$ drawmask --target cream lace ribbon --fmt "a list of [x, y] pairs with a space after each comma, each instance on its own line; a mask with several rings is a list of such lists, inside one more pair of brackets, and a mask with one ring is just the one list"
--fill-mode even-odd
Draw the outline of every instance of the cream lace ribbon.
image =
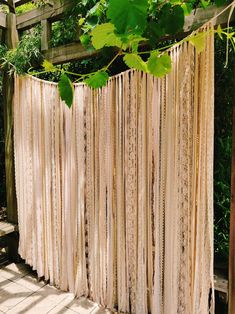
[[[45, 82], [31, 77], [16, 77], [15, 84], [14, 120], [16, 181], [19, 222], [20, 242], [19, 253], [38, 273], [39, 278], [43, 276], [60, 289], [72, 291], [76, 296], [86, 296], [103, 305], [120, 312], [143, 314], [172, 314], [176, 313], [203, 314], [213, 311], [213, 97], [214, 67], [213, 34], [207, 34], [205, 51], [199, 54], [188, 42], [178, 45], [169, 51], [172, 59], [172, 72], [160, 80], [147, 74], [131, 70], [112, 77], [105, 88], [94, 91], [83, 85], [75, 85], [74, 105], [70, 110], [60, 101], [57, 84]], [[208, 301], [212, 290], [211, 307]]]

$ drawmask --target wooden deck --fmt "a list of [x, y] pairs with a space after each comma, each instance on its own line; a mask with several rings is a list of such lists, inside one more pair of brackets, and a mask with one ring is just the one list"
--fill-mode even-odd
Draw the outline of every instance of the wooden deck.
[[17, 231], [17, 229], [18, 229], [16, 225], [3, 221], [0, 221], [0, 237], [3, 236], [4, 236], [11, 233], [15, 231]]
[[0, 269], [0, 313], [19, 314], [31, 313], [32, 314], [44, 314], [48, 313], [53, 314], [65, 314], [63, 313], [73, 314], [77, 313], [82, 314], [104, 314], [113, 313], [84, 298], [74, 299], [73, 294], [62, 292], [42, 281], [38, 281], [35, 273], [29, 267], [24, 264], [10, 264]]

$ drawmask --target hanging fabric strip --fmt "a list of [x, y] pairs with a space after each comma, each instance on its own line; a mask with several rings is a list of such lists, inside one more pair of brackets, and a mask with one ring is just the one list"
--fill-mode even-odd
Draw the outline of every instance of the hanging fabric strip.
[[172, 70], [168, 75], [160, 79], [138, 71], [130, 70], [110, 78], [105, 88], [93, 90], [81, 84], [75, 84], [74, 102], [70, 110], [60, 99], [57, 85], [30, 77], [15, 77], [14, 122], [16, 183], [20, 238], [19, 253], [37, 272], [39, 277], [43, 277], [62, 290], [73, 292], [77, 297], [85, 296], [109, 308], [125, 313], [148, 314], [205, 314], [214, 311], [213, 276], [213, 87], [214, 76], [213, 55], [213, 35], [208, 24], [204, 29], [207, 33], [205, 37], [205, 50], [199, 54], [189, 42], [178, 45], [168, 51], [172, 60]]

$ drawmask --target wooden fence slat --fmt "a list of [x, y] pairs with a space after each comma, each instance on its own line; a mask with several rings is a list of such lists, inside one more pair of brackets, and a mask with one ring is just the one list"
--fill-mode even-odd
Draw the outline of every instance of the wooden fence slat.
[[[5, 144], [5, 156], [6, 178], [6, 188], [7, 210], [7, 215], [8, 221], [13, 223], [17, 223], [17, 205], [16, 201], [15, 180], [14, 158], [13, 141], [13, 106], [14, 84], [14, 77], [9, 75], [7, 71], [3, 71], [3, 83], [4, 113]], [[7, 24], [6, 41], [6, 45], [11, 49], [16, 47], [18, 42], [18, 34], [16, 30], [16, 15], [10, 12], [7, 16]]]
[[233, 117], [232, 150], [232, 159], [231, 180], [231, 201], [230, 222], [230, 237], [229, 258], [229, 314], [234, 314], [235, 312], [235, 60], [234, 63], [234, 84], [233, 82], [234, 88], [233, 110]]

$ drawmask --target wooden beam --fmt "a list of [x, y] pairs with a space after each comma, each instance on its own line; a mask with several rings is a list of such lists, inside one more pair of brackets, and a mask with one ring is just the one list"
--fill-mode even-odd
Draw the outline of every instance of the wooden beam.
[[6, 37], [6, 43], [9, 49], [13, 49], [16, 48], [17, 45], [19, 40], [18, 33], [16, 29], [16, 18], [15, 14], [11, 13], [10, 12], [7, 16], [6, 21], [7, 26]]
[[6, 29], [6, 19], [7, 15], [5, 13], [1, 12], [0, 13], [0, 28], [2, 29]]
[[[226, 8], [226, 6], [220, 7], [218, 7], [214, 5], [213, 5], [205, 9], [201, 8], [200, 8], [194, 11], [188, 16], [185, 17], [184, 32], [187, 32], [193, 29], [197, 29], [198, 28], [216, 16], [219, 15], [214, 21], [213, 20], [215, 26], [220, 25], [218, 24], [224, 25], [227, 23], [230, 11], [229, 9], [220, 15], [219, 14]], [[235, 11], [234, 11], [231, 17], [230, 23], [231, 22], [235, 21]]]
[[223, 303], [227, 304], [228, 302], [228, 279], [223, 275], [215, 271], [214, 278], [214, 284], [215, 292], [216, 290], [219, 294], [220, 298], [223, 302]]
[[0, 0], [0, 4], [8, 6], [8, 8], [11, 13], [15, 13], [15, 8], [13, 0]]
[[73, 2], [74, 1], [68, 0], [53, 0], [51, 5], [47, 4], [44, 6], [19, 15], [17, 17], [17, 29], [21, 31], [24, 30], [31, 28], [42, 21], [43, 20], [48, 20], [51, 22], [61, 19], [64, 13], [68, 8], [72, 6]]
[[14, 13], [16, 13], [14, 0], [7, 0], [7, 4], [9, 8], [10, 13], [16, 14]]
[[51, 22], [50, 22], [47, 20], [42, 20], [41, 23], [41, 27], [42, 31], [41, 36], [41, 48], [42, 52], [48, 50], [50, 48], [51, 32]]
[[30, 2], [33, 0], [15, 0], [14, 3], [15, 3], [15, 7], [17, 7]]
[[[50, 21], [54, 21], [60, 19], [68, 8], [72, 6], [73, 1], [69, 0], [55, 0], [51, 1], [52, 5], [48, 4], [44, 6], [30, 11], [19, 15], [17, 18], [17, 30], [23, 30], [31, 28], [35, 25], [39, 23], [43, 20], [49, 19]], [[185, 22], [184, 31], [186, 32], [192, 29], [194, 29], [200, 26], [224, 10], [225, 6], [223, 7], [217, 7], [213, 5], [205, 9], [200, 8], [194, 11], [188, 16], [185, 18]], [[228, 9], [224, 14], [220, 15], [215, 21], [215, 25], [222, 24], [226, 24], [228, 19], [229, 11]], [[231, 21], [235, 20], [235, 12], [231, 19]]]
[[[13, 223], [17, 223], [17, 207], [15, 185], [15, 177], [13, 139], [13, 108], [14, 86], [14, 76], [8, 74], [7, 69], [3, 73], [3, 88], [4, 110], [4, 118], [5, 140], [5, 157], [6, 179], [6, 189], [7, 211], [7, 217], [9, 222]], [[18, 41], [18, 34], [16, 30], [16, 15], [12, 13], [8, 13], [7, 18], [6, 44], [10, 49], [16, 48]]]
[[92, 51], [90, 51], [86, 50], [80, 43], [74, 43], [70, 44], [53, 48], [51, 48], [43, 53], [43, 55], [46, 59], [54, 64], [60, 64], [76, 60], [88, 58], [92, 56], [96, 55], [100, 52], [96, 50]]
[[231, 180], [231, 201], [230, 222], [230, 236], [229, 257], [229, 314], [234, 314], [235, 312], [235, 60], [234, 63], [234, 84], [233, 82], [234, 87], [233, 94], [234, 92], [233, 107], [233, 121], [232, 142], [232, 159]]

